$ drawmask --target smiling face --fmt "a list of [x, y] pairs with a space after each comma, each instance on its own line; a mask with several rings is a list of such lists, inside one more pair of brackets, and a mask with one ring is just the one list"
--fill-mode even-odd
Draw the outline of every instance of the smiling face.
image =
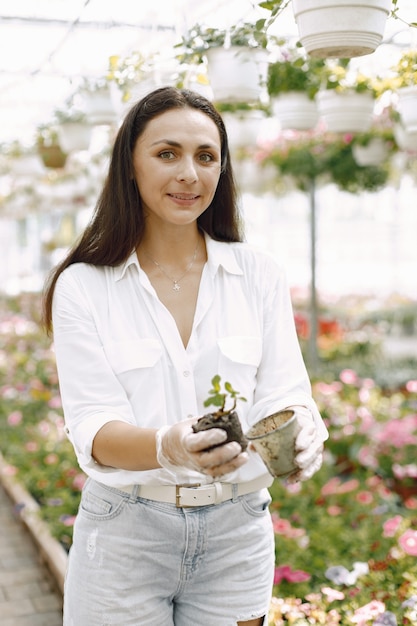
[[184, 226], [195, 222], [211, 203], [219, 180], [221, 167], [221, 142], [218, 129], [213, 121], [204, 112], [188, 107], [168, 110], [150, 121], [136, 143], [133, 153], [133, 161], [135, 178], [141, 197], [147, 228], [156, 225]]

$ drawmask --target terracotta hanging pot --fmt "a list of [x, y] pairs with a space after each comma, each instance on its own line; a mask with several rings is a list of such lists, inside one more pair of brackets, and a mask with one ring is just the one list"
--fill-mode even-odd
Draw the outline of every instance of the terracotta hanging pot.
[[372, 93], [357, 93], [352, 91], [340, 92], [333, 90], [318, 91], [317, 98], [317, 102], [319, 114], [325, 124], [328, 131], [333, 132], [345, 133], [366, 132], [371, 128], [373, 119], [374, 99]]
[[230, 48], [218, 47], [208, 49], [206, 53], [208, 62], [208, 74], [214, 101], [234, 103], [243, 102], [258, 102], [266, 91], [266, 84], [268, 57], [266, 50], [241, 46], [231, 46]]
[[391, 9], [391, 0], [292, 0], [293, 10], [298, 29], [300, 40], [303, 46], [310, 55], [319, 58], [350, 58], [370, 54], [378, 47], [382, 40], [387, 18]]
[[41, 144], [38, 147], [38, 152], [40, 156], [45, 167], [53, 169], [57, 169], [62, 168], [65, 166], [67, 159], [67, 154], [62, 150], [60, 145], [54, 144], [49, 145]]
[[317, 104], [315, 100], [308, 97], [308, 95], [302, 92], [294, 91], [280, 94], [271, 98], [272, 109], [274, 114], [279, 121], [281, 129], [308, 130], [314, 128], [317, 123], [319, 118]]

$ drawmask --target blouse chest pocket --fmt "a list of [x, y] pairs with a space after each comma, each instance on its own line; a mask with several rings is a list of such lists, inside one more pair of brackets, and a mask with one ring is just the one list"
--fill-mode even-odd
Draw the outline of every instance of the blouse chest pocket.
[[160, 344], [156, 339], [133, 339], [128, 341], [112, 342], [106, 343], [103, 348], [107, 358], [115, 374], [121, 374], [135, 369], [150, 368], [154, 367], [158, 362], [162, 355], [162, 348]]
[[262, 351], [262, 342], [260, 338], [255, 336], [229, 336], [218, 339], [218, 344], [221, 355], [230, 361], [244, 365], [253, 366], [257, 367], [261, 361]]

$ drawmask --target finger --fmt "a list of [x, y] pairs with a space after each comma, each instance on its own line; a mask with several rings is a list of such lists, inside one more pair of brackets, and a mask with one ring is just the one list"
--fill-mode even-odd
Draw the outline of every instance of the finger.
[[225, 442], [227, 438], [227, 434], [225, 430], [220, 428], [214, 428], [196, 433], [191, 432], [184, 437], [183, 444], [186, 449], [190, 452], [200, 452], [212, 447], [213, 446], [217, 446]]
[[296, 455], [295, 460], [296, 463], [299, 468], [303, 469], [309, 466], [314, 460], [318, 455], [322, 454], [323, 448], [323, 443], [319, 440], [318, 440], [306, 450], [302, 451]]
[[204, 468], [212, 468], [226, 465], [235, 459], [238, 455], [242, 453], [242, 449], [239, 443], [233, 441], [226, 444], [218, 446], [216, 448], [209, 450], [205, 450], [199, 453], [198, 452], [199, 460], [199, 464]]
[[315, 424], [309, 424], [304, 426], [297, 436], [295, 446], [297, 450], [307, 449], [313, 442], [317, 432]]
[[249, 458], [248, 452], [243, 452], [235, 457], [231, 462], [207, 469], [203, 472], [214, 477], [219, 478], [235, 471], [247, 462]]

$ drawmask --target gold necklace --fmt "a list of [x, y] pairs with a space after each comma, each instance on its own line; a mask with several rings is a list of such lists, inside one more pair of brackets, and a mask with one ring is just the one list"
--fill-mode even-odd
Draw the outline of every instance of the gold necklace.
[[197, 241], [197, 244], [193, 254], [192, 260], [188, 265], [185, 271], [180, 278], [176, 279], [172, 278], [166, 271], [161, 264], [154, 259], [145, 251], [146, 255], [149, 259], [173, 284], [172, 289], [178, 292], [181, 288], [179, 283], [189, 272], [192, 268], [196, 259], [198, 249], [199, 245], [199, 241]]

